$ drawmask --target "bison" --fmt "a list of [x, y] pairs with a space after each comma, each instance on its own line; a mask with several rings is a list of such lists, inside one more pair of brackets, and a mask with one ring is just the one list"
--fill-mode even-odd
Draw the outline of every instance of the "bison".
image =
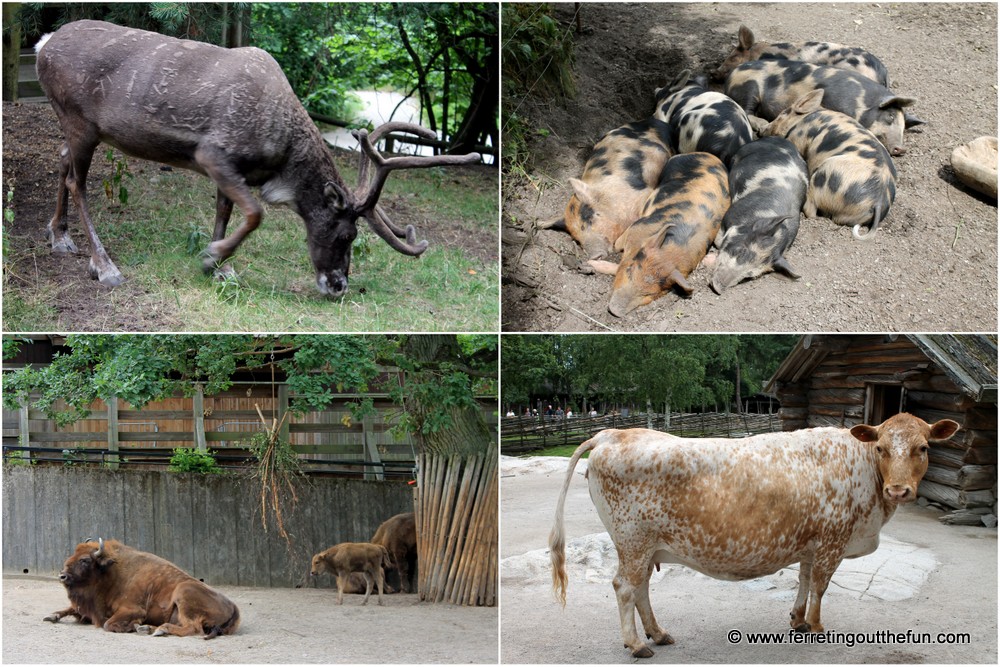
[[412, 512], [395, 515], [381, 524], [371, 540], [373, 544], [385, 546], [394, 562], [400, 578], [400, 590], [405, 593], [409, 593], [413, 588], [411, 579], [415, 574], [417, 560], [415, 514]]
[[110, 632], [136, 632], [140, 634], [188, 636], [201, 633], [208, 639], [235, 632], [240, 622], [239, 610], [232, 601], [163, 558], [132, 548], [113, 539], [81, 542], [66, 562], [59, 578], [66, 588], [71, 605], [66, 609], [49, 614], [43, 619], [54, 623], [66, 616], [74, 616], [82, 623], [91, 623]]
[[363, 605], [367, 604], [373, 585], [373, 578], [378, 587], [378, 604], [383, 605], [382, 597], [384, 586], [383, 567], [392, 567], [388, 551], [384, 546], [367, 543], [355, 543], [345, 542], [334, 546], [313, 556], [310, 575], [315, 577], [324, 572], [328, 572], [336, 576], [338, 589], [337, 604], [343, 604], [343, 595], [347, 587], [350, 574], [354, 572], [363, 572], [367, 586]]

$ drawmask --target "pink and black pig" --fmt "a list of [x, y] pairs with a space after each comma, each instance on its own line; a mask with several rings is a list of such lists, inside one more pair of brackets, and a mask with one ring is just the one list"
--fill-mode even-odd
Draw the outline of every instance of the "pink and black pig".
[[727, 173], [722, 161], [709, 153], [698, 152], [674, 156], [668, 161], [656, 190], [647, 198], [642, 215], [618, 240], [615, 248], [623, 251], [619, 265], [604, 261], [591, 261], [591, 265], [600, 272], [614, 274], [613, 292], [608, 307], [610, 313], [620, 318], [664, 295], [676, 286], [686, 295], [694, 291], [686, 278], [700, 263], [714, 239], [730, 203]]
[[[907, 125], [905, 109], [917, 101], [913, 98], [899, 96], [879, 84], [856, 73], [838, 68], [788, 60], [757, 60], [738, 66], [728, 75], [724, 90], [750, 115], [772, 120], [782, 111], [806, 94], [815, 90], [823, 90], [823, 107], [849, 116], [871, 131], [893, 156], [904, 154], [903, 135]], [[911, 117], [911, 124], [922, 122]]]
[[751, 125], [744, 110], [729, 97], [721, 93], [707, 90], [701, 82], [691, 80], [689, 70], [684, 70], [667, 86], [657, 90], [655, 117], [667, 123], [672, 150], [676, 153], [705, 152], [715, 155], [728, 167], [739, 148], [753, 139]]
[[[785, 137], [794, 145], [807, 164], [810, 180], [803, 212], [809, 218], [819, 213], [838, 224], [854, 226], [853, 235], [859, 239], [870, 239], [886, 216], [895, 197], [897, 173], [890, 155], [872, 133], [855, 120], [844, 114], [822, 108], [823, 90], [814, 90], [796, 101], [764, 129], [763, 135]], [[868, 233], [861, 236], [860, 227], [870, 225]]]
[[740, 26], [738, 33], [738, 43], [719, 67], [711, 72], [712, 78], [721, 81], [738, 66], [749, 61], [768, 59], [780, 59], [806, 62], [819, 65], [825, 65], [853, 71], [887, 88], [889, 87], [889, 77], [886, 67], [876, 56], [861, 48], [819, 41], [769, 43], [764, 41], [756, 41], [753, 33], [747, 26]]
[[783, 255], [796, 237], [799, 227], [801, 210], [805, 202], [808, 183], [807, 165], [791, 142], [782, 137], [764, 137], [742, 146], [734, 158], [729, 173], [730, 206], [723, 219], [715, 244], [719, 249], [709, 286], [718, 294], [742, 281], [752, 279], [771, 271], [779, 271], [792, 278], [799, 278]]
[[624, 231], [642, 215], [642, 208], [651, 191], [656, 187], [663, 169], [670, 155], [667, 125], [658, 119], [651, 119], [630, 123], [610, 131], [599, 140], [585, 166], [581, 179], [569, 179], [573, 192], [562, 216], [553, 220], [538, 222], [538, 227], [567, 231], [583, 247], [589, 258], [600, 258], [610, 254], [614, 244]]

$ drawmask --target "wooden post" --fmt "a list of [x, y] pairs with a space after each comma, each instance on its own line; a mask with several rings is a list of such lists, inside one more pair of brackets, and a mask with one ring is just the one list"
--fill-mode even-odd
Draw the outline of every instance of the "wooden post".
[[[30, 447], [29, 411], [29, 404], [26, 397], [21, 403], [19, 407], [19, 445], [22, 447]], [[23, 451], [18, 453], [20, 458], [30, 459], [30, 452]]]
[[195, 392], [193, 398], [193, 405], [192, 412], [194, 431], [194, 440], [197, 451], [203, 453], [207, 451], [207, 444], [205, 432], [204, 415], [204, 385], [201, 383], [195, 383]]
[[[117, 452], [119, 448], [118, 411], [118, 400], [115, 395], [106, 400], [107, 426], [107, 449], [113, 452]], [[109, 455], [108, 460], [108, 467], [112, 469], [117, 469], [119, 461], [117, 455]]]
[[[367, 415], [362, 422], [362, 435], [364, 451], [367, 459], [376, 463], [381, 463], [381, 459], [375, 439], [373, 431], [372, 419]], [[365, 466], [364, 478], [367, 480], [375, 480], [384, 481], [384, 467], [380, 466]]]
[[290, 428], [289, 424], [290, 418], [286, 420], [285, 415], [288, 411], [289, 407], [289, 392], [287, 384], [283, 383], [278, 385], [277, 402], [278, 400], [277, 413], [278, 424], [280, 424], [279, 435], [280, 440], [286, 442], [290, 442]]

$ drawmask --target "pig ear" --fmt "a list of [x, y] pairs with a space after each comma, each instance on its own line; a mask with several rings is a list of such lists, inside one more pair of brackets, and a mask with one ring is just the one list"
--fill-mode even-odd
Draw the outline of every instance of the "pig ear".
[[880, 101], [878, 106], [882, 109], [889, 107], [897, 107], [901, 108], [911, 106], [918, 101], [914, 98], [905, 97], [894, 95], [885, 95]]
[[685, 294], [690, 295], [694, 290], [692, 286], [688, 283], [683, 275], [676, 269], [671, 272], [670, 277], [674, 284], [680, 288]]
[[750, 49], [754, 43], [754, 36], [752, 32], [748, 27], [741, 25], [738, 32], [739, 46], [745, 50]]
[[804, 95], [796, 100], [791, 107], [794, 113], [801, 114], [807, 114], [818, 110], [822, 108], [822, 102], [824, 93], [824, 89], [816, 89]]
[[682, 70], [668, 86], [668, 90], [675, 91], [685, 86], [691, 74], [689, 69]]
[[592, 206], [593, 199], [586, 183], [576, 178], [570, 178], [569, 182], [579, 200], [583, 204]]
[[914, 115], [904, 112], [904, 127], [907, 129], [921, 125], [926, 124], [928, 122]]
[[785, 257], [782, 255], [773, 263], [774, 271], [782, 273], [794, 280], [798, 280], [801, 276], [795, 272]]
[[552, 229], [565, 232], [568, 231], [565, 225], [565, 219], [563, 215], [557, 217], [545, 220], [536, 221], [535, 225], [537, 229]]
[[590, 259], [589, 263], [593, 269], [599, 273], [610, 275], [614, 275], [618, 272], [619, 265], [615, 263], [604, 260], [600, 260]]

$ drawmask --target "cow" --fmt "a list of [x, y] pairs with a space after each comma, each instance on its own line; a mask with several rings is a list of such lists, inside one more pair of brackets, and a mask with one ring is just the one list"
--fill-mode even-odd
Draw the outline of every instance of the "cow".
[[411, 578], [415, 573], [417, 560], [415, 516], [413, 512], [408, 512], [395, 515], [381, 524], [372, 538], [371, 543], [384, 546], [388, 551], [400, 578], [400, 588], [403, 593], [409, 593], [413, 589]]
[[791, 612], [791, 627], [798, 632], [823, 632], [820, 601], [841, 560], [870, 554], [878, 547], [880, 530], [900, 504], [915, 501], [917, 487], [928, 467], [928, 441], [949, 439], [960, 426], [947, 418], [930, 425], [918, 417], [901, 412], [877, 426], [859, 424], [850, 429], [825, 427], [731, 439], [683, 439], [644, 429], [604, 430], [579, 446], [570, 459], [549, 541], [554, 593], [564, 606], [566, 594], [564, 504], [575, 466], [583, 454], [591, 451], [587, 475], [592, 501], [616, 548], [620, 566], [613, 580], [624, 643], [636, 658], [652, 657], [653, 652], [637, 635], [634, 613], [637, 609], [647, 636], [661, 646], [675, 641], [658, 623], [651, 609], [648, 586], [652, 568], [660, 563], [680, 563], [714, 578], [733, 580], [750, 579], [768, 575], [795, 562], [800, 564], [798, 593]]
[[355, 543], [345, 542], [331, 547], [324, 551], [313, 555], [310, 574], [313, 578], [327, 571], [336, 577], [338, 589], [337, 604], [343, 605], [343, 597], [350, 573], [362, 572], [367, 585], [363, 605], [367, 604], [373, 585], [373, 579], [378, 588], [378, 605], [383, 606], [382, 596], [384, 587], [383, 567], [393, 567], [388, 552], [384, 546], [367, 543]]
[[71, 606], [46, 616], [43, 620], [55, 623], [65, 616], [74, 616], [82, 623], [91, 623], [110, 632], [136, 632], [140, 634], [188, 636], [200, 633], [207, 639], [234, 633], [239, 626], [240, 616], [237, 606], [226, 597], [159, 556], [132, 548], [116, 540], [97, 540], [79, 543], [58, 577], [67, 590]]

